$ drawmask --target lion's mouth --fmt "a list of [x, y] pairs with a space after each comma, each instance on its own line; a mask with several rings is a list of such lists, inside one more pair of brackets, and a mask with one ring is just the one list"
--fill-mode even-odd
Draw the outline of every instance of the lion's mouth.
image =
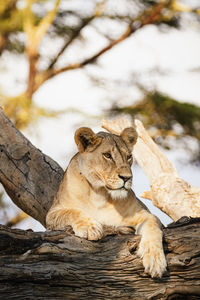
[[127, 197], [128, 193], [128, 189], [126, 189], [123, 185], [122, 187], [113, 189], [113, 188], [106, 186], [107, 191], [110, 195], [112, 199], [125, 199]]
[[128, 189], [125, 188], [125, 186], [123, 186], [119, 188], [113, 188], [106, 186], [107, 189], [111, 191], [125, 190], [127, 191]]

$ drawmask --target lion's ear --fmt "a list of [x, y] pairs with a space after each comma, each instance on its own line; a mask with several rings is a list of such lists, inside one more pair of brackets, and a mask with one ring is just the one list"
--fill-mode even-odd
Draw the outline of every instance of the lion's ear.
[[123, 140], [129, 149], [131, 152], [133, 148], [133, 147], [137, 140], [138, 135], [136, 131], [133, 127], [127, 127], [129, 128], [125, 128], [120, 135]]
[[81, 153], [85, 151], [91, 152], [94, 151], [97, 146], [101, 143], [102, 139], [95, 134], [90, 128], [86, 127], [82, 127], [78, 129], [77, 129], [75, 133], [75, 141], [77, 145], [79, 152], [81, 152]]

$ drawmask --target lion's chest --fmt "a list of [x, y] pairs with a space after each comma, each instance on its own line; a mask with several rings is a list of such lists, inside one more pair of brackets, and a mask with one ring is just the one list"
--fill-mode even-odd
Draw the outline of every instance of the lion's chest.
[[95, 219], [97, 219], [101, 224], [117, 226], [122, 225], [123, 221], [122, 217], [116, 210], [111, 207], [112, 208], [99, 209], [96, 213]]
[[112, 203], [108, 203], [106, 200], [99, 198], [93, 198], [92, 204], [87, 207], [89, 214], [99, 222], [102, 224], [106, 225], [110, 225], [117, 226], [123, 225], [123, 217]]

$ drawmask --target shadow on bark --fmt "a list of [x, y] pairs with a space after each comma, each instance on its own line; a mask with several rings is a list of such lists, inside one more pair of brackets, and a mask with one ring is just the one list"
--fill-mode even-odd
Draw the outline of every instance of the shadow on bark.
[[62, 231], [42, 232], [35, 232], [9, 228], [4, 226], [0, 226], [0, 270], [0, 297], [11, 299], [59, 299], [200, 299], [200, 218], [192, 219], [186, 218], [164, 229], [164, 246], [168, 264], [168, 272], [160, 279], [152, 279], [149, 275], [145, 274], [141, 260], [137, 257], [136, 253], [139, 237], [132, 233], [124, 234], [126, 229], [122, 228], [116, 231], [109, 227], [105, 227], [105, 236], [98, 242], [92, 242], [74, 236], [70, 228], [67, 233]]

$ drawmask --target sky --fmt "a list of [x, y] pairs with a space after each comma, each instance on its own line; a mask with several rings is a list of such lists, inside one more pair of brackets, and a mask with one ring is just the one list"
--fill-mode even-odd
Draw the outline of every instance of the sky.
[[[195, 72], [196, 68], [200, 67], [200, 36], [198, 31], [186, 29], [179, 31], [174, 29], [166, 33], [160, 31], [154, 26], [147, 26], [102, 56], [98, 61], [98, 67], [89, 66], [82, 70], [77, 70], [62, 74], [46, 82], [34, 95], [34, 100], [37, 105], [55, 110], [76, 110], [52, 119], [43, 118], [23, 132], [31, 140], [33, 144], [55, 160], [65, 169], [70, 159], [77, 151], [74, 141], [74, 132], [78, 127], [85, 126], [91, 127], [95, 131], [101, 130], [100, 119], [105, 116], [105, 110], [109, 108], [112, 103], [123, 104], [131, 104], [139, 98], [140, 93], [133, 85], [127, 88], [120, 84], [114, 86], [110, 85], [105, 89], [101, 84], [93, 86], [87, 75], [99, 76], [108, 81], [112, 79], [122, 83], [128, 78], [129, 74], [138, 74], [141, 81], [149, 88], [156, 88], [179, 100], [200, 104], [200, 72]], [[15, 56], [5, 57], [1, 61], [0, 69], [6, 68], [0, 75], [1, 90], [11, 95], [23, 91], [24, 87], [23, 79], [27, 77], [27, 65], [26, 60], [17, 60]], [[200, 187], [200, 170], [189, 165], [181, 164], [181, 157], [185, 159], [187, 154], [179, 149], [178, 151], [165, 151], [166, 156], [175, 164], [180, 176], [194, 186]], [[148, 179], [140, 168], [134, 164], [133, 169], [133, 188], [138, 198], [146, 190], [150, 190]], [[157, 215], [165, 225], [171, 222], [170, 218], [153, 206], [149, 200], [143, 200], [153, 213]], [[16, 227], [25, 229], [30, 228], [36, 230], [43, 230], [42, 226], [30, 217]], [[72, 46], [67, 55], [63, 57], [60, 63], [76, 59], [78, 54]], [[94, 32], [92, 28], [83, 33], [93, 41]], [[91, 51], [93, 51], [106, 41], [97, 39]], [[15, 213], [16, 209], [14, 205], [10, 210], [11, 215]], [[16, 78], [19, 73], [22, 75], [16, 85]], [[83, 49], [83, 57], [88, 54]], [[81, 114], [75, 111], [82, 111]]]

